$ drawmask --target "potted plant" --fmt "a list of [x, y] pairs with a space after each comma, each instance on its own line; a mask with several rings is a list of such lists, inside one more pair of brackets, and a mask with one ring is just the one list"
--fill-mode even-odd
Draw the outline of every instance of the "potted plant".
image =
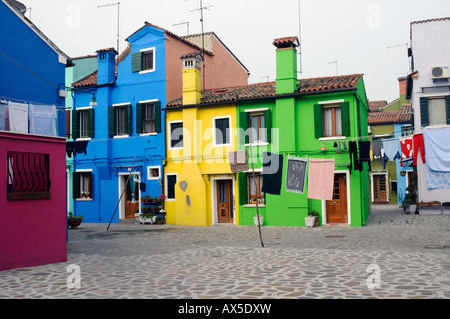
[[417, 199], [417, 195], [413, 184], [410, 184], [406, 189], [406, 193], [404, 198], [400, 207], [404, 209], [404, 211], [408, 214], [411, 212], [416, 212]]
[[84, 216], [73, 216], [72, 212], [69, 212], [68, 219], [68, 227], [70, 227], [72, 229], [77, 229], [77, 228], [81, 223], [84, 218], [82, 217]]
[[152, 213], [143, 213], [139, 215], [139, 219], [141, 224], [151, 224], [155, 222], [155, 220], [156, 214]]
[[309, 215], [315, 217], [314, 227], [320, 226], [319, 225], [319, 212], [315, 210], [312, 210]]
[[[317, 217], [315, 216], [316, 212], [318, 216], [318, 212], [314, 210], [313, 209], [305, 218], [305, 226], [309, 228], [314, 227]], [[313, 214], [314, 212], [314, 216]]]
[[158, 216], [155, 217], [156, 224], [163, 224], [164, 223], [162, 217]]

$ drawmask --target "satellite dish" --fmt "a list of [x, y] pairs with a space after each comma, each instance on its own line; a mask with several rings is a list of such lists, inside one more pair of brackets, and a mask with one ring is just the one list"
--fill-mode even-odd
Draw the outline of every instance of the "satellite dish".
[[26, 6], [22, 3], [18, 1], [14, 0], [8, 0], [9, 3], [19, 12], [24, 15], [25, 14], [27, 10]]

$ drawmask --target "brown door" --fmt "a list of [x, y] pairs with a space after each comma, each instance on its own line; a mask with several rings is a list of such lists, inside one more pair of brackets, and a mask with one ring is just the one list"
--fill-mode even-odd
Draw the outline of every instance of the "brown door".
[[[128, 219], [133, 219], [135, 218], [134, 214], [136, 210], [139, 206], [139, 190], [138, 183], [135, 183], [134, 192], [134, 204], [133, 201], [132, 182], [130, 178], [130, 182], [127, 185], [126, 191], [124, 195], [125, 195], [125, 218]], [[128, 178], [128, 176], [127, 175], [124, 179], [124, 183], [126, 183]]]
[[231, 223], [233, 222], [231, 194], [231, 190], [232, 180], [218, 180], [216, 183], [217, 202], [218, 222], [221, 223]]
[[374, 202], [379, 202], [377, 203], [383, 202], [387, 202], [386, 180], [386, 179], [385, 175], [372, 175], [373, 182], [374, 198]]
[[333, 199], [330, 201], [326, 201], [326, 205], [327, 223], [348, 223], [347, 208], [347, 187], [346, 174], [335, 174], [334, 178], [333, 193]]

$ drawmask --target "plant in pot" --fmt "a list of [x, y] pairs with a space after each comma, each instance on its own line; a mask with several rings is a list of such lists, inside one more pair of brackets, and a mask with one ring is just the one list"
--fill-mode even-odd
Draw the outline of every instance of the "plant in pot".
[[69, 212], [68, 219], [68, 227], [70, 227], [72, 229], [77, 229], [77, 228], [81, 223], [84, 218], [82, 218], [84, 217], [79, 215], [77, 216], [73, 216], [72, 212]]
[[411, 183], [406, 189], [406, 193], [402, 202], [401, 208], [403, 208], [406, 213], [412, 212], [416, 212], [417, 198], [417, 194], [415, 189], [414, 184]]
[[318, 219], [318, 212], [314, 210], [312, 210], [305, 219], [305, 226], [309, 228], [314, 227], [316, 222], [316, 219]]
[[314, 227], [315, 225], [315, 227], [319, 226], [319, 212], [315, 210], [312, 210], [309, 215], [315, 217]]

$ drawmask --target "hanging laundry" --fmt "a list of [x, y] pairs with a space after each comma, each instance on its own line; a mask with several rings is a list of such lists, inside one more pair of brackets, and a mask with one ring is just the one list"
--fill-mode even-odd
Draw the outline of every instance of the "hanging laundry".
[[309, 161], [308, 184], [308, 198], [315, 199], [328, 200], [332, 200], [333, 194], [334, 181], [334, 177], [335, 159], [315, 159], [311, 158]]
[[423, 133], [419, 133], [421, 134], [415, 134], [413, 137], [413, 165], [416, 166], [417, 164], [417, 158], [419, 154], [419, 152], [421, 153], [422, 161], [422, 163], [426, 164], [425, 152], [425, 148], [424, 144]]
[[411, 136], [406, 138], [400, 138], [401, 156], [401, 161], [400, 166], [403, 166], [403, 160], [406, 159], [411, 158], [413, 154], [413, 144]]
[[393, 161], [396, 155], [399, 151], [399, 141], [397, 138], [393, 138], [391, 139], [383, 139], [382, 142], [382, 147], [384, 150], [385, 155], [389, 158], [389, 160]]
[[29, 134], [35, 134], [51, 136], [55, 136], [57, 135], [56, 131], [57, 119], [56, 107], [53, 105], [37, 105], [29, 104]]
[[13, 132], [24, 133], [28, 133], [28, 105], [24, 103], [17, 103], [8, 101], [10, 131]]
[[427, 185], [428, 189], [450, 189], [450, 171], [435, 171], [431, 169], [427, 164]]
[[307, 158], [303, 158], [291, 157], [289, 156], [287, 161], [286, 178], [286, 191], [291, 192], [303, 194], [304, 192], [306, 177], [307, 165], [308, 161]]
[[389, 159], [386, 154], [383, 154], [381, 158], [381, 163], [383, 167], [383, 170], [386, 169], [386, 164], [388, 160], [389, 162]]
[[[361, 165], [358, 158], [357, 145], [357, 143], [352, 141], [349, 142], [349, 147], [350, 165], [350, 169], [356, 170], [360, 170], [360, 167]], [[353, 162], [353, 169], [352, 166], [352, 160]]]
[[267, 152], [263, 152], [263, 178], [264, 182], [261, 190], [265, 193], [277, 195], [280, 195], [281, 191], [282, 178], [283, 162], [283, 155], [276, 154]]
[[382, 147], [382, 140], [376, 139], [374, 140], [372, 140], [372, 142], [373, 156], [377, 158], [382, 157], [381, 151]]
[[360, 162], [359, 171], [362, 171], [362, 162], [368, 162], [369, 166], [369, 170], [371, 171], [370, 151], [371, 142], [369, 141], [360, 141], [358, 142], [359, 146], [359, 160]]
[[6, 118], [7, 112], [6, 107], [7, 109], [7, 103], [1, 100], [0, 101], [0, 130], [6, 130]]
[[66, 143], [66, 153], [69, 158], [71, 158], [73, 153], [74, 153], [74, 142], [69, 141], [69, 142]]
[[439, 129], [428, 129], [424, 130], [423, 136], [424, 140], [424, 144], [426, 151], [425, 157], [427, 166], [434, 171], [446, 172], [450, 171], [450, 129], [446, 128]]
[[88, 144], [89, 141], [76, 141], [75, 143], [74, 141], [74, 146], [75, 154], [79, 154], [84, 153], [86, 156], [87, 152], [87, 148]]
[[246, 150], [242, 150], [231, 152], [229, 152], [229, 159], [231, 171], [234, 173], [246, 171], [249, 169], [248, 160], [247, 150], [245, 149]]

